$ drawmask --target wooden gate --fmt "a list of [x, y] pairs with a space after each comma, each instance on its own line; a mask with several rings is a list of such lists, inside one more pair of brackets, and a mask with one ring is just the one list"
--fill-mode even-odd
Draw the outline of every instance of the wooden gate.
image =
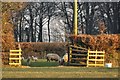
[[93, 67], [91, 66], [96, 67], [103, 67], [104, 65], [104, 57], [105, 51], [99, 51], [95, 50], [97, 51], [92, 51], [88, 50], [87, 63], [87, 67]]
[[21, 66], [21, 57], [22, 53], [21, 55], [22, 50], [21, 49], [19, 44], [19, 50], [10, 50], [9, 65], [17, 66]]
[[80, 66], [95, 67], [103, 67], [104, 65], [104, 57], [105, 51], [99, 51], [95, 50], [97, 51], [92, 51], [88, 50], [85, 48], [80, 47], [76, 46], [69, 45], [71, 46], [69, 46], [68, 59], [68, 65], [76, 65]]

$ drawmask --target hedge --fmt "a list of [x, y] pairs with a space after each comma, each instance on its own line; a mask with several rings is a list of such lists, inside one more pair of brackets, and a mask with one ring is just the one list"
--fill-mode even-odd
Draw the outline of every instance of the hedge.
[[[89, 35], [81, 34], [83, 35], [78, 35], [74, 41], [78, 46], [81, 46], [88, 49], [95, 50], [105, 50], [106, 54], [105, 52], [105, 62], [112, 62], [113, 64], [113, 66], [119, 66], [119, 65], [118, 61], [119, 63], [120, 47], [120, 35], [118, 34], [111, 34], [107, 35], [109, 34], [95, 35]], [[62, 57], [66, 52], [68, 44], [66, 43], [55, 42], [53, 43], [37, 42], [16, 42], [15, 45], [17, 50], [17, 47], [19, 43], [21, 45], [22, 53], [22, 57], [23, 55], [26, 59], [29, 56], [37, 56], [39, 58], [45, 58], [46, 54], [51, 53], [55, 53]], [[3, 64], [8, 64], [8, 62], [9, 52], [2, 52], [2, 56]], [[74, 36], [69, 37], [71, 38], [74, 39]]]
[[120, 48], [120, 34], [108, 34], [94, 35], [90, 35], [82, 34], [80, 35], [79, 35], [75, 37], [76, 36], [72, 36], [69, 38], [75, 38], [74, 41], [76, 44], [76, 45], [80, 46], [81, 44], [81, 46], [91, 50], [96, 50], [103, 51], [103, 49], [106, 53], [105, 54], [105, 62], [112, 62], [113, 64], [113, 66], [120, 66], [118, 64], [119, 60]]
[[26, 58], [29, 56], [34, 56], [32, 55], [37, 56], [40, 58], [45, 58], [45, 55], [49, 53], [55, 53], [62, 57], [65, 53], [67, 43], [61, 43], [57, 42], [53, 43], [37, 42], [19, 42], [21, 43], [17, 42], [16, 41], [16, 45], [20, 44], [21, 46], [22, 51], [23, 51], [22, 55]]

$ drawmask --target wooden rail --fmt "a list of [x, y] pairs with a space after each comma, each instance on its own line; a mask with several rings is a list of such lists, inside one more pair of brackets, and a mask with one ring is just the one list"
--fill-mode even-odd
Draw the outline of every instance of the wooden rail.
[[96, 67], [103, 67], [104, 65], [104, 57], [105, 51], [99, 51], [95, 50], [97, 51], [92, 51], [88, 50], [87, 63], [87, 67], [93, 67], [91, 66]]
[[22, 54], [21, 53], [22, 51], [20, 47], [20, 43], [18, 46], [19, 46], [19, 50], [10, 50], [9, 65], [12, 66], [12, 65], [15, 66], [21, 66], [21, 56]]
[[68, 55], [69, 59], [70, 60], [68, 60], [70, 65], [74, 65], [85, 66], [87, 65], [87, 52], [86, 48], [84, 48], [76, 46], [70, 45], [69, 52], [69, 57]]
[[71, 45], [70, 44], [69, 53], [68, 58], [69, 56], [68, 60], [69, 58], [68, 62], [69, 61], [68, 63], [72, 65], [75, 65], [73, 64], [78, 65], [84, 65], [88, 67], [103, 67], [104, 65], [104, 57], [105, 51], [96, 51], [98, 50], [94, 51], [87, 50], [84, 48], [75, 46]]

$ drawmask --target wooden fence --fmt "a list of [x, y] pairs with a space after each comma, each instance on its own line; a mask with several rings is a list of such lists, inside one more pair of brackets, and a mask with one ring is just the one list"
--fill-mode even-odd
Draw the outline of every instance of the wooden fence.
[[91, 66], [96, 67], [104, 67], [104, 57], [105, 51], [99, 51], [95, 50], [97, 51], [92, 51], [88, 50], [87, 63], [87, 67], [93, 67]]
[[22, 65], [21, 64], [21, 56], [22, 54], [21, 53], [22, 51], [19, 44], [19, 50], [10, 50], [9, 65], [18, 66]]
[[68, 59], [68, 64], [71, 65], [82, 66], [86, 66], [87, 64], [87, 50], [84, 48], [76, 46], [72, 46], [72, 44], [69, 48], [69, 51], [68, 56], [69, 54]]
[[97, 51], [92, 51], [88, 50], [85, 48], [80, 47], [76, 46], [71, 46], [69, 47], [68, 60], [68, 65], [77, 65], [81, 66], [94, 67], [104, 67], [104, 62], [105, 60], [104, 59], [105, 51], [99, 51], [95, 50]]

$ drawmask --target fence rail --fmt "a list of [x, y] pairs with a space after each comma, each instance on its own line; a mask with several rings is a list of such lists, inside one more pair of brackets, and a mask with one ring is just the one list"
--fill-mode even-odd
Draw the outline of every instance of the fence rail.
[[93, 67], [91, 66], [96, 67], [103, 67], [104, 65], [104, 57], [105, 51], [99, 51], [95, 50], [97, 51], [92, 51], [88, 50], [87, 63], [87, 67]]
[[104, 65], [104, 59], [105, 51], [99, 51], [95, 50], [97, 51], [92, 51], [88, 49], [88, 50], [84, 48], [75, 46], [74, 45], [70, 45], [69, 47], [69, 51], [68, 62], [69, 64], [73, 64], [74, 66], [74, 64], [79, 65], [83, 65], [83, 62], [85, 66], [90, 67], [103, 67]]
[[18, 66], [22, 65], [21, 64], [21, 56], [22, 54], [21, 53], [22, 51], [19, 44], [19, 50], [10, 50], [9, 65]]

